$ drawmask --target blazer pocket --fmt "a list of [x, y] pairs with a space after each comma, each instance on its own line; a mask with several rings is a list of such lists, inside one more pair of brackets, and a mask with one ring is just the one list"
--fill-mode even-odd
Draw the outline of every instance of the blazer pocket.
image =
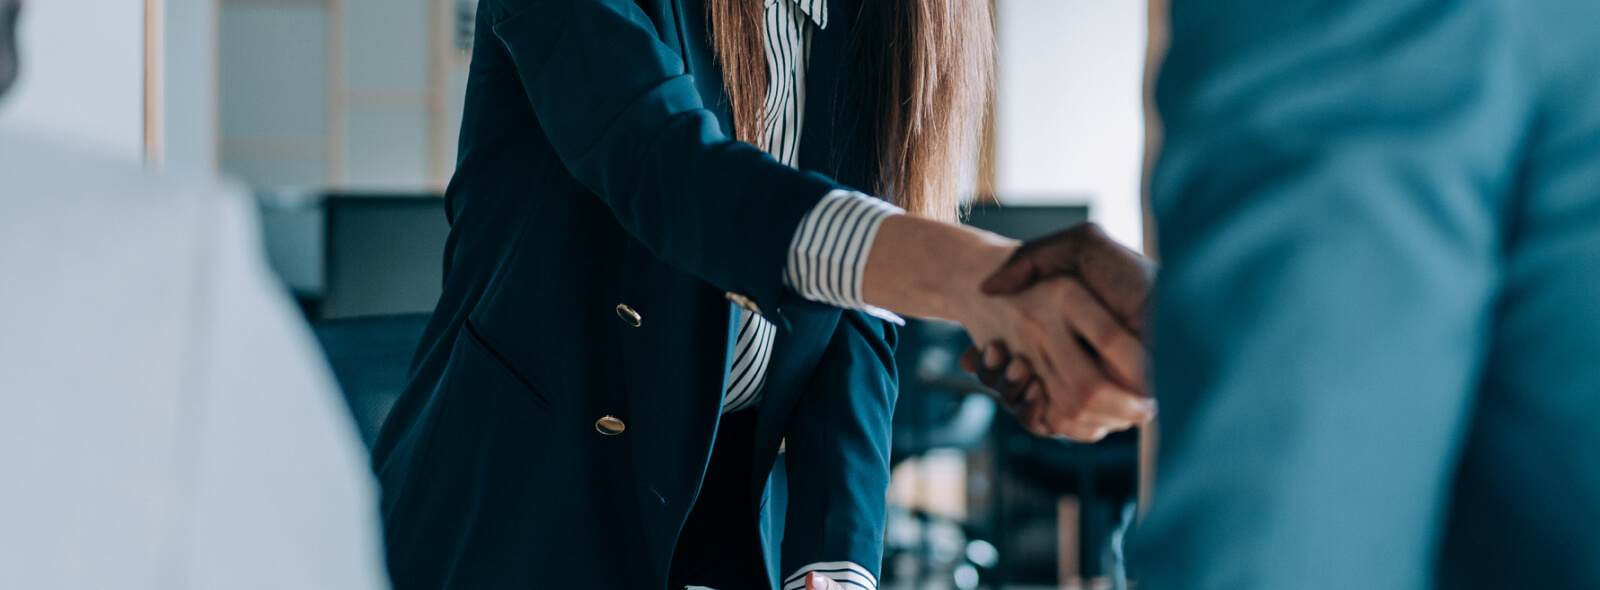
[[471, 383], [473, 388], [496, 389], [514, 389], [520, 392], [541, 409], [550, 409], [552, 404], [528, 378], [515, 368], [495, 346], [482, 336], [469, 319], [465, 322], [458, 345], [458, 355], [455, 361], [459, 366], [455, 367], [452, 381], [456, 383]]

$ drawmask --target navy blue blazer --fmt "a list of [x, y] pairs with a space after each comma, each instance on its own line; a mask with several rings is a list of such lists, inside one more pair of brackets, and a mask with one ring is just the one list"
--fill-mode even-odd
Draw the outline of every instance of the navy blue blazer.
[[1160, 396], [1162, 445], [1153, 503], [1129, 547], [1141, 590], [1402, 590], [1535, 588], [1600, 589], [1600, 165], [1600, 4], [1589, 0], [1365, 0], [1355, 1], [1195, 0], [1172, 3], [1172, 50], [1156, 95], [1168, 137], [1155, 172], [1152, 199], [1164, 265], [1154, 308], [1153, 390]]
[[[726, 100], [707, 39], [701, 0], [482, 0], [480, 4], [456, 172], [446, 195], [450, 224], [443, 295], [414, 362], [411, 380], [375, 444], [373, 461], [381, 480], [390, 569], [398, 588], [662, 588], [678, 532], [698, 492], [716, 430], [739, 312], [727, 300], [747, 298], [779, 327], [758, 425], [749, 510], [763, 510], [776, 533], [768, 475], [786, 436], [788, 473], [850, 474], [846, 477], [792, 478], [787, 513], [791, 522], [826, 523], [790, 533], [782, 544], [783, 570], [818, 561], [851, 560], [875, 571], [880, 561], [890, 419], [896, 388], [893, 327], [867, 315], [802, 300], [779, 281], [790, 241], [801, 217], [827, 193], [848, 185], [868, 187], [873, 158], [855, 91], [855, 61], [850, 51], [857, 0], [833, 0], [834, 25], [814, 35], [800, 168], [784, 166], [757, 148], [730, 140]], [[602, 435], [595, 423], [610, 415], [627, 425], [620, 435]], [[642, 317], [637, 326], [618, 317], [617, 306], [625, 303]], [[769, 575], [777, 576], [775, 539], [768, 537]]]

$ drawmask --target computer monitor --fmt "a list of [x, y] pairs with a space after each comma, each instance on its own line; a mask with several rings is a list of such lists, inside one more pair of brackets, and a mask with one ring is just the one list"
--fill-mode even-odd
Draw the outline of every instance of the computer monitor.
[[380, 195], [332, 195], [325, 199], [326, 222], [324, 276], [320, 315], [323, 319], [432, 312], [442, 292], [444, 250], [449, 231], [442, 198], [430, 195], [406, 196]]
[[994, 203], [974, 204], [963, 222], [975, 227], [1011, 238], [1025, 241], [1044, 236], [1088, 220], [1088, 207], [1084, 205], [1009, 205]]

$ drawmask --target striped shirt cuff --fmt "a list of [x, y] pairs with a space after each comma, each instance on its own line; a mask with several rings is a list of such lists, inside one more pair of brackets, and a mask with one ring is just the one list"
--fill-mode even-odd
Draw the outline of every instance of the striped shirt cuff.
[[835, 190], [827, 195], [803, 217], [791, 242], [783, 283], [807, 299], [847, 309], [858, 310], [902, 326], [905, 320], [890, 311], [866, 304], [862, 297], [862, 278], [874, 238], [883, 220], [894, 215], [903, 214], [904, 210], [882, 200], [853, 191]]
[[877, 590], [877, 580], [869, 571], [854, 562], [840, 561], [836, 562], [820, 562], [803, 567], [786, 579], [781, 590], [804, 590], [807, 574], [814, 572], [829, 578], [848, 590]]

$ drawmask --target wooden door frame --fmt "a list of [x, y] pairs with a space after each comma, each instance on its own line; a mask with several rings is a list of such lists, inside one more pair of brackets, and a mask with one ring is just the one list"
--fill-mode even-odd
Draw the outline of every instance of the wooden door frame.
[[163, 164], [164, 148], [164, 139], [163, 135], [164, 115], [163, 103], [164, 99], [164, 0], [144, 0], [143, 45], [144, 54], [143, 67], [143, 134], [142, 151], [146, 166], [158, 168]]

